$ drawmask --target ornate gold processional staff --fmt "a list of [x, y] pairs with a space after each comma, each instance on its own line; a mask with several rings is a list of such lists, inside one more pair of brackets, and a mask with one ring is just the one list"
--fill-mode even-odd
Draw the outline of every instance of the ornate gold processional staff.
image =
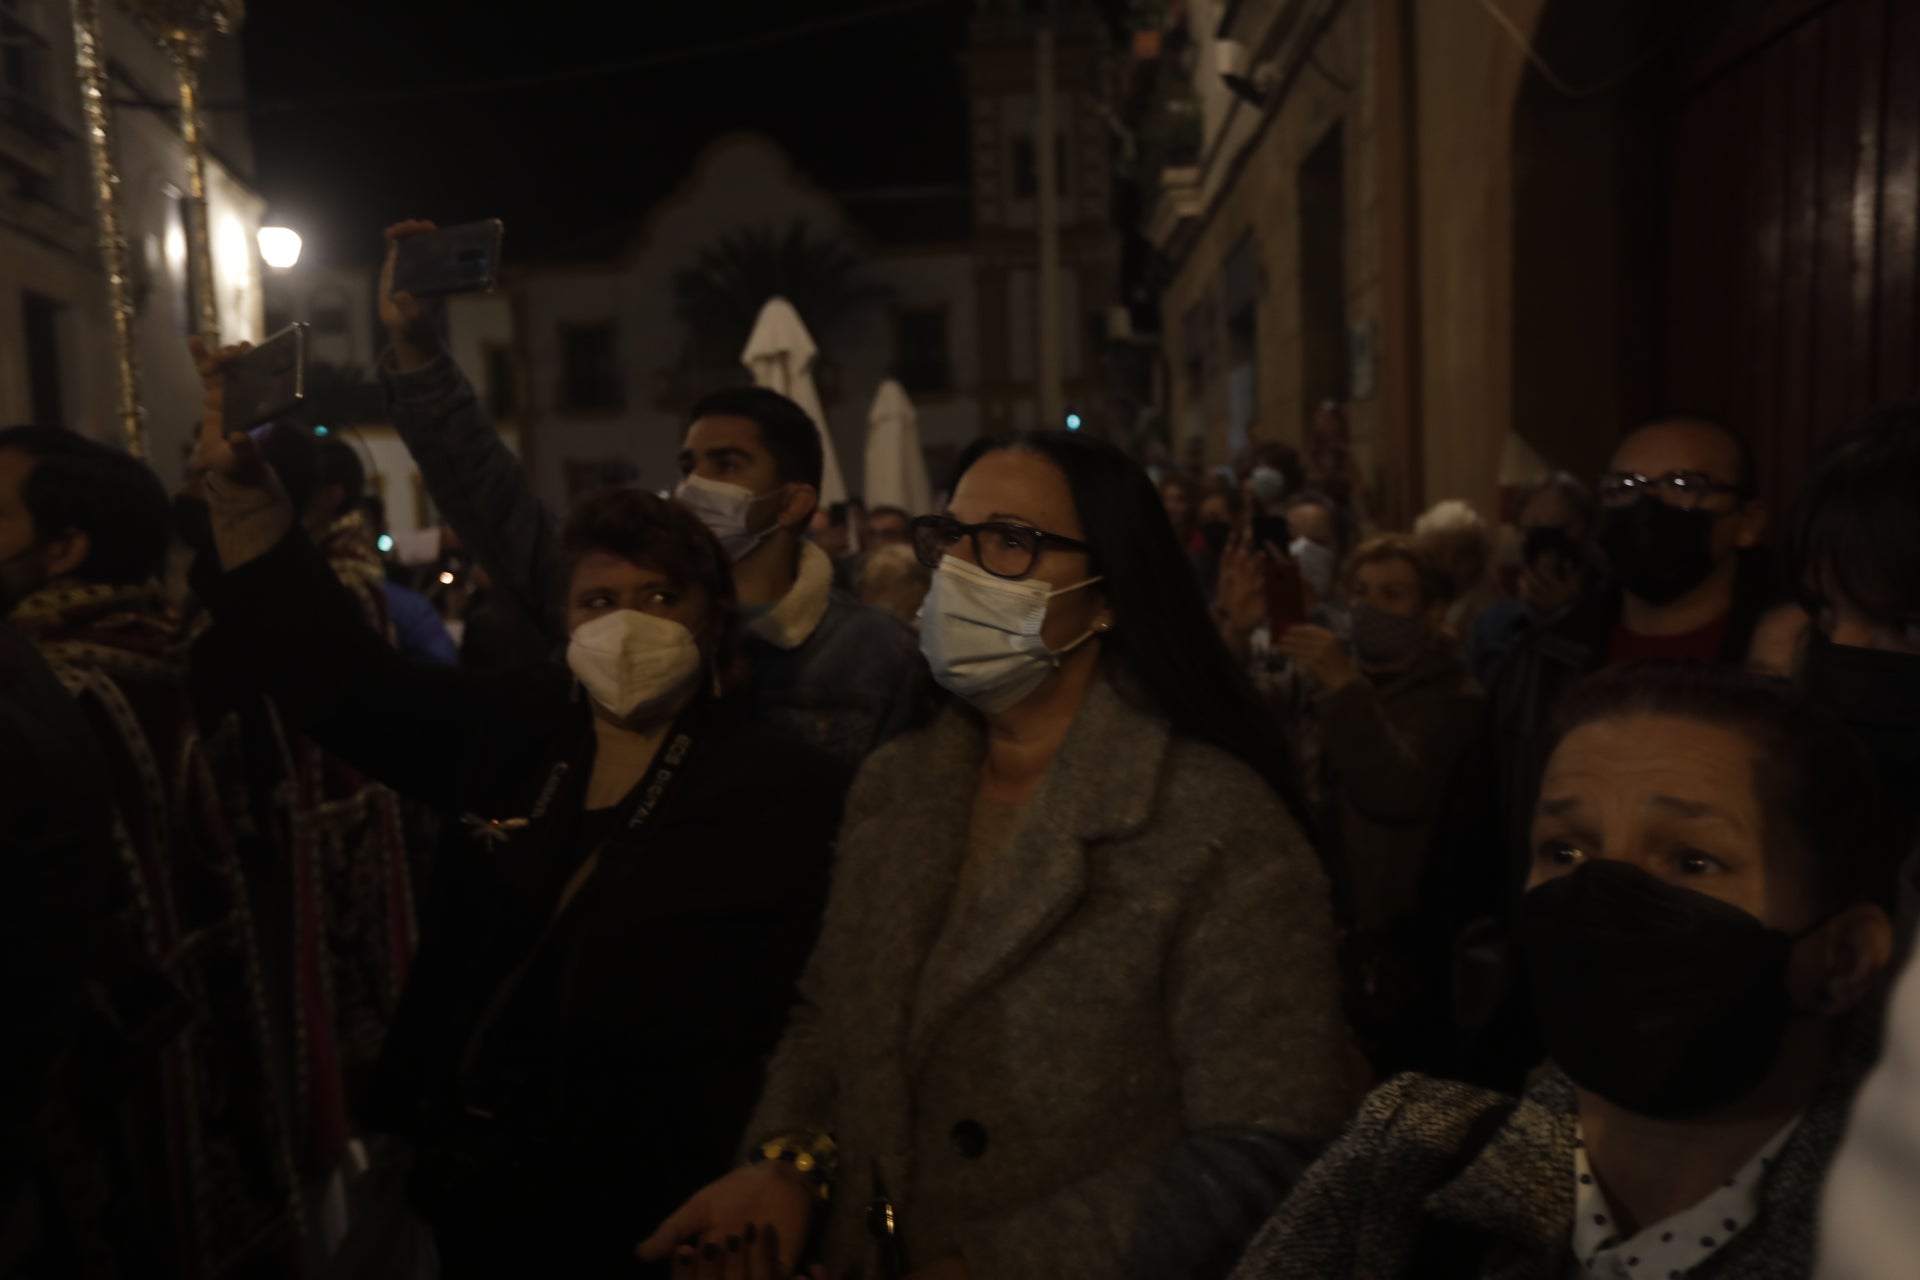
[[[108, 79], [99, 0], [74, 0], [76, 62], [96, 196], [99, 206], [102, 263], [107, 279], [118, 379], [118, 414], [130, 453], [145, 456], [139, 364], [133, 341], [134, 312], [128, 266], [128, 248], [119, 200], [119, 178], [113, 158]], [[205, 154], [199, 110], [200, 69], [211, 37], [232, 31], [243, 18], [243, 0], [124, 0], [129, 10], [169, 53], [176, 71], [188, 181], [188, 268], [198, 306], [198, 329], [211, 347], [219, 343], [218, 301], [214, 281], [205, 174]]]
[[128, 270], [128, 249], [119, 203], [119, 177], [113, 162], [106, 62], [98, 0], [73, 0], [76, 61], [90, 164], [99, 211], [99, 244], [108, 287], [108, 300], [117, 373], [117, 414], [129, 452], [136, 457], [145, 457], [139, 368], [133, 340], [134, 309]]
[[169, 53], [177, 76], [182, 138], [185, 146], [188, 179], [189, 265], [200, 313], [198, 331], [211, 349], [219, 346], [219, 320], [211, 253], [211, 236], [205, 177], [205, 153], [199, 104], [201, 66], [211, 38], [235, 30], [244, 17], [244, 0], [124, 0], [128, 8]]

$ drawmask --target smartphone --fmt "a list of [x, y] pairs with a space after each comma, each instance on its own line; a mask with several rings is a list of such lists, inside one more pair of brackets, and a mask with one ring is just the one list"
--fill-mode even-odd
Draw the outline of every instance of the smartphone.
[[307, 323], [295, 323], [228, 363], [223, 372], [223, 411], [226, 434], [237, 434], [274, 421], [298, 409], [306, 396]]
[[502, 220], [492, 219], [405, 237], [396, 242], [392, 291], [423, 297], [492, 290], [496, 285], [504, 230]]
[[1555, 526], [1542, 526], [1527, 530], [1522, 551], [1522, 562], [1529, 571], [1536, 572], [1544, 571], [1555, 576], [1563, 577], [1574, 569], [1579, 561], [1579, 549], [1565, 529]]
[[1269, 629], [1275, 640], [1288, 629], [1306, 622], [1305, 596], [1300, 568], [1294, 557], [1283, 555], [1276, 557], [1269, 554], [1266, 560], [1265, 575], [1265, 592]]
[[1286, 555], [1292, 541], [1288, 521], [1282, 516], [1255, 516], [1251, 524], [1252, 545], [1251, 550], [1257, 552], [1265, 551], [1270, 547], [1281, 555]]

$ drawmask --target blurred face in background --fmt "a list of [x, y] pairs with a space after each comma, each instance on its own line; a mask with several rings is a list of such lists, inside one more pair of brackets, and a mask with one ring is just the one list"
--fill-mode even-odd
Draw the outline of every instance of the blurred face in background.
[[1186, 486], [1173, 482], [1168, 482], [1161, 485], [1161, 496], [1171, 522], [1177, 531], [1188, 529], [1193, 519], [1194, 513]]
[[906, 545], [909, 539], [909, 518], [905, 512], [888, 509], [874, 511], [869, 517], [863, 549], [870, 552], [886, 546]]
[[1326, 507], [1316, 503], [1302, 503], [1291, 507], [1285, 512], [1292, 537], [1305, 539], [1329, 550], [1334, 549], [1335, 539], [1333, 513]]

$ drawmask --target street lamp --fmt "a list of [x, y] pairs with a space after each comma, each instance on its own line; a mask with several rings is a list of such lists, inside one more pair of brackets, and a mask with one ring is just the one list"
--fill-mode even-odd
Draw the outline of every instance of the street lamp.
[[259, 252], [268, 267], [276, 269], [289, 269], [297, 265], [303, 245], [301, 236], [289, 227], [261, 227], [257, 235]]

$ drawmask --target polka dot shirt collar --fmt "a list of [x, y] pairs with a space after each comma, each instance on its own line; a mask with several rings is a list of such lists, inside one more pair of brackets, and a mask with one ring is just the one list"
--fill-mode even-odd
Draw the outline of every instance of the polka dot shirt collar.
[[1574, 1162], [1576, 1212], [1571, 1245], [1578, 1265], [1572, 1274], [1603, 1280], [1682, 1280], [1751, 1224], [1759, 1211], [1761, 1190], [1777, 1156], [1799, 1124], [1799, 1117], [1786, 1125], [1725, 1184], [1695, 1205], [1622, 1241], [1614, 1214], [1589, 1166], [1583, 1141], [1576, 1131]]

